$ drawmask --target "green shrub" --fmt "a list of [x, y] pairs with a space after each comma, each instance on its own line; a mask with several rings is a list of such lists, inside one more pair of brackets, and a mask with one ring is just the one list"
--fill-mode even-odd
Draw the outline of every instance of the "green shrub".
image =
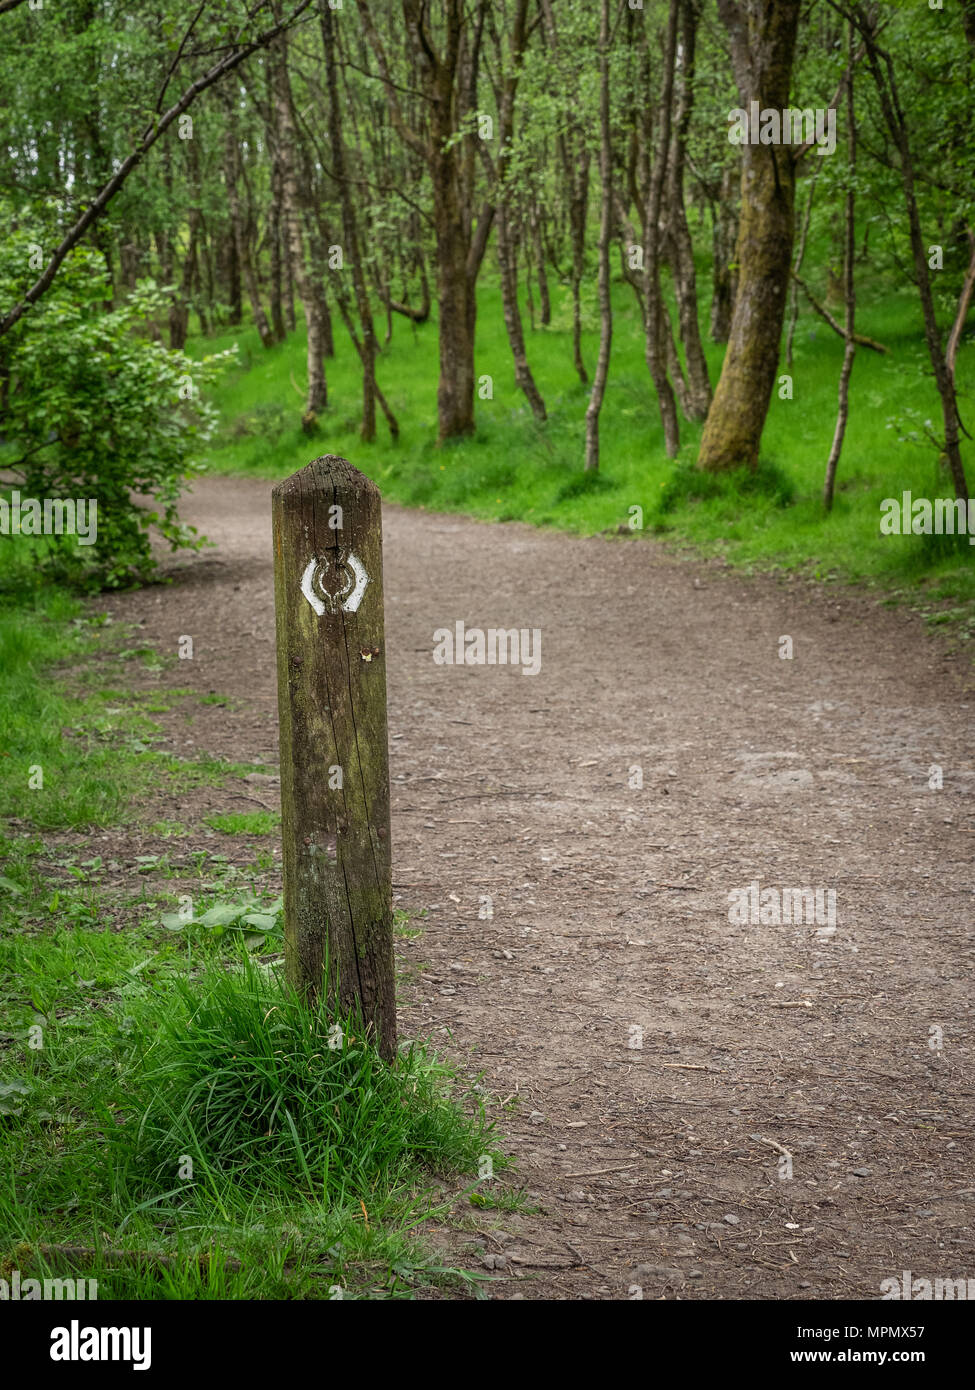
[[[18, 535], [4, 535], [2, 543], [32, 546], [38, 565], [81, 588], [117, 587], [146, 577], [153, 569], [149, 530], [154, 526], [173, 548], [205, 544], [178, 516], [177, 504], [184, 482], [196, 469], [194, 455], [209, 438], [217, 417], [199, 393], [235, 355], [235, 348], [196, 361], [151, 339], [147, 330], [169, 308], [163, 291], [151, 281], [143, 282], [125, 302], [109, 312], [103, 307], [110, 290], [101, 253], [82, 245], [70, 253], [50, 289], [0, 342], [0, 468], [12, 476], [24, 502], [80, 499], [97, 504], [92, 544], [81, 544], [74, 535], [49, 535], [30, 543], [36, 524], [28, 518]], [[38, 248], [46, 238], [41, 225], [21, 220], [5, 238], [0, 253], [0, 305], [15, 304], [37, 274]], [[7, 529], [15, 529], [12, 510]]]

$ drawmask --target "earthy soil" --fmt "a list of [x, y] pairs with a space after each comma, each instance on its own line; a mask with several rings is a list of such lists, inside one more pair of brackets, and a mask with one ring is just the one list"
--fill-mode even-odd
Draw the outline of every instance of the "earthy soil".
[[[973, 813], [972, 668], [927, 634], [918, 618], [851, 589], [737, 574], [721, 565], [682, 558], [645, 538], [581, 538], [387, 507], [384, 519], [395, 904], [424, 914], [420, 936], [400, 942], [402, 1037], [428, 1036], [486, 1090], [528, 1203], [517, 1211], [475, 1209], [465, 1197], [428, 1231], [448, 1260], [489, 1275], [491, 1298], [878, 1299], [885, 1278], [975, 1278], [972, 1116]], [[195, 659], [168, 666], [161, 683], [234, 697], [233, 705], [197, 707], [193, 724], [163, 719], [172, 749], [267, 763], [269, 772], [232, 792], [206, 787], [152, 812], [192, 822], [212, 811], [275, 807], [277, 731], [268, 483], [211, 479], [198, 484], [184, 511], [218, 548], [170, 563], [173, 583], [106, 600], [116, 618], [142, 624], [140, 638], [173, 657], [180, 635], [193, 635]], [[461, 618], [469, 627], [541, 628], [542, 668], [435, 665], [433, 632]], [[758, 880], [761, 887], [835, 890], [837, 924], [738, 925], [729, 920], [729, 894]], [[943, 768], [943, 790], [928, 787], [931, 765]], [[780, 658], [780, 636], [793, 638], [793, 659]]]

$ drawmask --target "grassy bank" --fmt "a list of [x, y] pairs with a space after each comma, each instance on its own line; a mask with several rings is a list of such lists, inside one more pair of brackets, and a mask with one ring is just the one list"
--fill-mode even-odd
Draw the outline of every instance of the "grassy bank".
[[[525, 310], [529, 359], [548, 408], [549, 420], [538, 426], [515, 386], [497, 287], [487, 275], [479, 296], [476, 371], [492, 379], [493, 399], [478, 399], [476, 437], [435, 448], [437, 355], [436, 322], [416, 327], [400, 317], [378, 364], [378, 379], [400, 421], [401, 438], [393, 444], [380, 417], [378, 441], [365, 446], [357, 436], [360, 366], [338, 322], [335, 358], [327, 361], [330, 401], [314, 440], [299, 429], [305, 366], [301, 335], [265, 351], [249, 326], [206, 341], [208, 350], [238, 343], [242, 362], [214, 392], [223, 423], [208, 460], [214, 470], [273, 478], [286, 476], [319, 452], [341, 453], [376, 480], [388, 501], [498, 520], [514, 519], [588, 534], [628, 524], [632, 507], [642, 508], [644, 533], [663, 536], [752, 569], [784, 568], [812, 575], [874, 583], [932, 613], [969, 627], [975, 596], [975, 549], [950, 537], [882, 537], [879, 531], [880, 503], [888, 495], [951, 496], [951, 483], [923, 432], [924, 421], [940, 421], [939, 402], [928, 371], [914, 287], [877, 282], [858, 287], [858, 330], [888, 347], [886, 355], [861, 348], [854, 363], [850, 416], [832, 515], [821, 504], [823, 475], [834, 427], [842, 341], [803, 304], [800, 309], [792, 369], [792, 400], [773, 395], [763, 446], [763, 464], [756, 478], [704, 476], [692, 468], [702, 427], [683, 424], [680, 458], [665, 458], [659, 418], [645, 362], [637, 304], [628, 286], [614, 284], [615, 319], [610, 377], [601, 418], [601, 466], [597, 476], [582, 472], [586, 390], [572, 372], [567, 296], [554, 285], [553, 325], [531, 331]], [[975, 355], [969, 345], [959, 355], [958, 378], [964, 415]], [[592, 371], [597, 349], [596, 323], [590, 309], [582, 352]], [[712, 383], [717, 381], [723, 348], [706, 344]]]
[[480, 1156], [492, 1148], [488, 1127], [475, 1107], [462, 1105], [451, 1073], [420, 1047], [403, 1054], [395, 1068], [381, 1062], [357, 1023], [304, 1007], [281, 983], [275, 957], [252, 958], [242, 937], [216, 936], [205, 923], [173, 935], [134, 923], [121, 934], [62, 919], [36, 934], [22, 929], [6, 936], [0, 954], [9, 1023], [0, 1088], [0, 1223], [5, 1277], [75, 1276], [97, 1279], [99, 1298], [337, 1298], [409, 1296], [418, 1284], [461, 1281], [461, 1272], [438, 1266], [416, 1228], [453, 1205], [461, 1172], [476, 1186]]

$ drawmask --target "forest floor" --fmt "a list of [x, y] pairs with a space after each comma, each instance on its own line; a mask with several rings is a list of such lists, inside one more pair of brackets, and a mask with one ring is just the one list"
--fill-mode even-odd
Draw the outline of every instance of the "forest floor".
[[[580, 537], [386, 507], [384, 546], [395, 905], [415, 913], [419, 934], [399, 940], [401, 1037], [428, 1037], [485, 1090], [525, 1192], [514, 1200], [508, 1178], [462, 1198], [426, 1234], [449, 1262], [486, 1274], [491, 1298], [598, 1298], [879, 1298], [883, 1279], [975, 1277], [972, 999], [975, 772], [970, 749], [975, 680], [968, 657], [951, 654], [914, 614], [884, 607], [876, 596], [788, 577], [744, 577], [716, 561], [688, 561], [643, 538]], [[165, 654], [192, 634], [195, 655], [143, 680], [228, 700], [196, 706], [191, 726], [175, 708], [159, 718], [169, 750], [268, 765], [231, 792], [206, 784], [146, 810], [199, 828], [213, 814], [279, 805], [269, 482], [208, 477], [186, 499], [183, 512], [218, 548], [168, 563], [172, 582], [96, 602]], [[542, 631], [541, 671], [435, 665], [433, 631], [462, 619], [470, 627], [531, 627]], [[728, 894], [757, 881], [762, 888], [835, 890], [836, 927], [731, 923]], [[146, 847], [137, 830], [121, 827], [103, 852], [125, 861]], [[943, 790], [928, 787], [931, 765], [943, 768]], [[793, 659], [780, 658], [781, 636], [792, 638]], [[420, 1297], [467, 1297], [432, 1287]]]

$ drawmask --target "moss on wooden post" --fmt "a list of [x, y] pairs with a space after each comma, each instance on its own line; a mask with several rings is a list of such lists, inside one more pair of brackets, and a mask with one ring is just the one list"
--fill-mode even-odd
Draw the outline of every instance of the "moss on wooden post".
[[311, 1000], [324, 988], [337, 1010], [358, 1007], [383, 1056], [395, 1057], [396, 1037], [392, 930], [389, 791], [380, 493], [374, 484], [342, 458], [324, 455], [274, 488], [272, 497], [282, 813], [286, 972], [290, 982]]

